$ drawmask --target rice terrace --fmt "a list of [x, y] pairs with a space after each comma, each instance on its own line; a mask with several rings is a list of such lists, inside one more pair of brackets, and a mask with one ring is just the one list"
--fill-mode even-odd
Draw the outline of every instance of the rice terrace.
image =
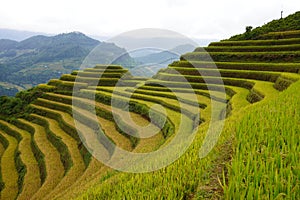
[[[206, 47], [197, 47], [194, 51], [181, 55], [179, 60], [169, 63], [168, 67], [161, 69], [151, 78], [131, 75], [130, 69], [120, 65], [99, 63], [90, 68], [72, 71], [48, 82], [17, 93], [15, 97], [1, 96], [0, 101], [1, 106], [0, 113], [0, 198], [25, 200], [32, 199], [293, 199], [300, 200], [300, 11], [287, 17], [272, 21], [258, 28], [247, 27], [246, 32], [218, 42], [212, 42]], [[221, 132], [213, 136], [215, 129], [223, 121]], [[146, 156], [163, 149], [168, 149], [155, 157]], [[156, 134], [145, 135], [146, 129]]]

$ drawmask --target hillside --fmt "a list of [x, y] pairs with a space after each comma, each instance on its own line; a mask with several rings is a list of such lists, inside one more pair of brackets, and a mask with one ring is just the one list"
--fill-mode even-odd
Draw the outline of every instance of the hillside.
[[[173, 62], [166, 69], [162, 69], [151, 79], [132, 76], [128, 70], [119, 65], [106, 65], [100, 64], [82, 71], [77, 70], [29, 90], [18, 93], [15, 98], [1, 97], [0, 144], [0, 190], [1, 199], [221, 199], [300, 199], [299, 175], [300, 129], [299, 123], [300, 119], [300, 36], [299, 31], [273, 32], [271, 36], [258, 40], [244, 40], [215, 42], [204, 48], [200, 47], [189, 53], [183, 54], [178, 61]], [[280, 39], [274, 39], [273, 35], [280, 35]], [[157, 152], [153, 154], [144, 153]]]
[[[281, 32], [293, 30], [300, 30], [300, 12], [295, 12], [297, 13], [288, 16], [288, 17], [276, 20], [274, 20], [260, 27], [258, 27], [252, 30], [251, 29], [253, 28], [249, 26], [250, 30], [242, 34], [233, 36], [228, 40], [250, 40], [263, 39], [266, 37], [271, 37], [267, 35], [272, 32]], [[278, 34], [277, 36], [273, 36], [273, 39], [280, 38], [282, 37]]]
[[79, 68], [83, 60], [90, 52], [95, 47], [101, 44], [102, 50], [103, 51], [102, 56], [98, 58], [98, 61], [102, 63], [110, 63], [112, 59], [109, 59], [115, 55], [120, 55], [125, 54], [122, 58], [116, 61], [116, 62], [125, 66], [133, 66], [134, 60], [127, 54], [125, 49], [120, 48], [113, 44], [101, 42], [90, 38], [81, 33], [73, 32], [74, 33], [62, 34], [50, 37], [41, 35], [37, 36], [34, 36], [20, 42], [4, 39], [0, 40], [0, 95], [14, 95], [18, 90], [30, 88], [38, 84], [43, 83], [53, 78], [57, 78], [66, 73], [70, 73], [71, 71]]

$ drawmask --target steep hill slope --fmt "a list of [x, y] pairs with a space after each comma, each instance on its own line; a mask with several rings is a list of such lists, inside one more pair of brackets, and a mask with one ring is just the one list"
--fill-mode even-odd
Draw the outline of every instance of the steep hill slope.
[[[19, 93], [15, 98], [1, 97], [0, 144], [0, 183], [1, 199], [84, 199], [228, 199], [299, 199], [299, 134], [300, 86], [300, 64], [299, 55], [300, 35], [288, 31], [273, 34], [281, 34], [281, 39], [266, 38], [259, 40], [225, 41], [213, 43], [204, 48], [198, 48], [193, 52], [182, 55], [180, 60], [173, 63], [150, 79], [132, 76], [127, 70], [118, 65], [100, 65], [63, 75], [58, 79], [51, 80], [46, 84], [41, 84], [31, 90]], [[166, 160], [153, 159], [144, 153], [162, 150], [167, 160], [189, 140], [191, 144], [178, 160], [163, 168], [147, 173], [128, 173], [108, 167], [94, 157], [95, 155], [108, 162], [117, 161], [116, 167], [129, 171], [132, 163], [146, 171]], [[119, 150], [115, 145], [128, 152], [141, 153], [142, 157], [135, 159], [119, 154]], [[221, 125], [225, 116], [225, 124], [220, 135], [214, 130]], [[147, 127], [157, 134], [147, 135]], [[169, 151], [164, 149], [172, 144]], [[163, 106], [154, 108], [156, 104]], [[218, 141], [214, 144], [216, 137]]]
[[258, 27], [252, 30], [251, 31], [252, 27], [249, 26], [249, 30], [242, 34], [231, 37], [229, 40], [238, 40], [257, 39], [261, 39], [265, 37], [265, 35], [271, 32], [281, 32], [293, 30], [300, 30], [300, 12], [295, 12], [297, 13], [288, 16], [288, 17], [276, 20], [274, 20], [260, 27]]

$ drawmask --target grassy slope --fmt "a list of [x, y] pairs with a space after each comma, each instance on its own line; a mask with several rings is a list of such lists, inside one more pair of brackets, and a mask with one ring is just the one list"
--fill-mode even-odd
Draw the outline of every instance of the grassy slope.
[[22, 140], [19, 143], [19, 149], [21, 153], [21, 158], [24, 163], [26, 167], [26, 173], [24, 176], [24, 180], [22, 190], [18, 197], [18, 199], [27, 199], [31, 198], [36, 191], [40, 188], [41, 184], [39, 167], [37, 162], [32, 151], [31, 144], [30, 146], [31, 141], [31, 137], [30, 133], [24, 130], [18, 128], [9, 124], [9, 123], [4, 122], [0, 121], [10, 127], [13, 130], [17, 132], [22, 136]]
[[240, 40], [251, 39], [255, 39], [259, 38], [260, 35], [266, 34], [270, 32], [276, 32], [294, 30], [299, 30], [300, 28], [300, 12], [296, 12], [296, 13], [289, 16], [285, 18], [277, 20], [274, 20], [261, 27], [258, 27], [252, 30], [251, 32], [238, 35], [232, 37], [228, 40]]
[[[223, 184], [225, 197], [229, 199], [232, 198], [246, 198], [257, 197], [263, 193], [268, 197], [275, 198], [279, 196], [294, 198], [300, 197], [297, 189], [299, 189], [299, 172], [297, 168], [299, 145], [296, 145], [300, 138], [295, 133], [299, 132], [299, 126], [295, 126], [297, 118], [293, 117], [297, 115], [300, 101], [297, 91], [300, 85], [299, 81], [281, 94], [278, 99], [272, 93], [266, 100], [259, 103], [247, 106], [249, 103], [242, 103], [245, 98], [245, 94], [241, 93], [232, 100], [236, 110], [241, 110], [232, 114], [226, 121], [226, 125], [218, 144], [208, 157], [201, 160], [198, 157], [198, 151], [203, 140], [203, 136], [207, 128], [207, 123], [203, 124], [200, 128], [195, 140], [187, 152], [180, 159], [169, 166], [158, 171], [146, 174], [130, 174], [122, 173], [117, 177], [100, 182], [98, 186], [91, 188], [78, 199], [102, 199], [135, 198], [137, 194], [141, 198], [156, 199], [163, 196], [169, 199], [194, 198], [217, 198], [222, 192], [219, 181]], [[229, 166], [228, 178], [229, 182], [222, 178], [222, 174], [228, 170], [226, 165]], [[232, 150], [230, 146], [234, 149], [232, 163], [228, 163]], [[287, 114], [291, 117], [285, 120], [285, 114]], [[290, 139], [294, 139], [292, 143], [286, 144]], [[258, 188], [254, 183], [262, 185]], [[269, 134], [259, 134], [264, 131]], [[263, 176], [254, 176], [259, 173]], [[263, 152], [258, 152], [258, 149], [263, 150]], [[260, 161], [263, 165], [257, 165]], [[261, 182], [255, 179], [261, 178]], [[266, 123], [259, 123], [263, 120]], [[258, 133], [261, 137], [256, 137]], [[254, 140], [259, 140], [256, 142], [251, 142]], [[253, 156], [256, 157], [252, 162]], [[268, 126], [272, 124], [276, 126]], [[243, 165], [247, 162], [247, 166]]]
[[225, 188], [225, 198], [266, 198], [275, 199], [279, 198], [300, 199], [299, 186], [299, 154], [300, 150], [299, 145], [300, 138], [299, 134], [300, 130], [300, 112], [300, 93], [299, 95], [300, 80], [287, 90], [280, 94], [278, 98], [263, 102], [247, 111], [242, 117], [241, 121], [236, 127], [236, 135], [234, 147], [234, 152], [228, 176], [229, 181]]
[[[143, 199], [195, 199], [210, 198], [245, 199], [250, 198], [279, 199], [283, 198], [294, 199], [299, 199], [299, 137], [296, 133], [300, 132], [299, 117], [299, 81], [283, 92], [276, 90], [283, 82], [282, 89], [287, 81], [299, 79], [299, 74], [280, 73], [287, 72], [299, 73], [299, 66], [292, 62], [299, 61], [299, 45], [294, 49], [290, 49], [291, 45], [272, 46], [274, 41], [278, 42], [295, 41], [295, 39], [285, 39], [283, 40], [272, 40], [270, 46], [251, 46], [262, 41], [271, 42], [266, 40], [221, 42], [209, 47], [212, 51], [211, 55], [219, 61], [227, 61], [218, 63], [222, 68], [221, 73], [224, 78], [227, 92], [231, 90], [236, 92], [234, 96], [228, 94], [231, 98], [228, 108], [232, 111], [226, 120], [226, 124], [216, 146], [208, 156], [203, 159], [199, 159], [199, 151], [206, 136], [210, 121], [211, 102], [207, 96], [207, 92], [202, 93], [200, 89], [195, 102], [190, 98], [194, 95], [183, 93], [185, 119], [184, 132], [193, 128], [189, 116], [199, 112], [195, 110], [195, 105], [202, 105], [201, 115], [206, 121], [199, 127], [194, 141], [185, 154], [169, 166], [155, 172], [140, 174], [119, 173], [108, 168], [92, 157], [90, 162], [85, 162], [85, 158], [78, 146], [77, 134], [69, 129], [65, 130], [66, 125], [74, 128], [74, 122], [72, 116], [70, 102], [71, 97], [48, 93], [35, 101], [32, 107], [41, 119], [45, 120], [50, 125], [43, 127], [35, 126], [39, 134], [47, 134], [51, 132], [59, 137], [65, 146], [68, 157], [60, 157], [70, 163], [65, 168], [57, 157], [56, 162], [60, 163], [60, 170], [56, 177], [49, 175], [54, 172], [52, 167], [47, 171], [48, 185], [46, 181], [39, 192], [34, 196], [37, 200], [42, 197], [48, 199], [68, 199], [78, 197], [82, 199], [133, 199], [137, 197]], [[151, 84], [143, 89], [138, 89], [134, 95], [130, 96], [133, 88], [118, 88], [116, 97], [120, 100], [130, 98], [134, 101], [150, 107], [156, 103], [160, 103], [164, 106], [176, 130], [180, 129], [180, 117], [179, 109], [180, 105], [173, 94], [160, 88], [158, 93]], [[165, 138], [161, 132], [153, 137], [139, 140], [137, 146], [131, 146], [130, 140], [119, 133], [113, 122], [109, 122], [106, 117], [97, 119], [105, 132], [119, 147], [137, 152], [149, 152], [165, 146], [173, 139], [175, 135]], [[51, 80], [49, 85], [42, 85], [50, 92], [57, 90], [65, 95], [73, 87], [76, 74], [80, 74], [82, 82], [94, 83], [96, 74], [90, 72], [75, 72], [70, 75], [65, 75], [59, 80]], [[194, 60], [199, 70], [211, 79], [215, 79], [213, 70], [204, 62], [198, 61], [208, 59], [207, 53], [200, 51], [184, 55]], [[187, 66], [189, 62], [182, 61], [177, 62], [181, 65], [172, 64], [173, 68], [177, 68], [184, 72], [186, 78], [197, 88], [204, 89], [200, 83], [202, 78]], [[182, 85], [172, 73], [165, 71], [154, 79], [147, 81], [157, 83], [163, 82], [168, 83], [171, 87]], [[25, 154], [33, 159], [23, 159], [28, 170], [24, 179], [23, 191], [19, 189], [20, 197], [26, 197], [26, 189], [32, 186], [28, 183], [29, 177], [33, 177], [29, 161], [34, 159], [30, 151]], [[96, 140], [92, 128], [80, 121], [79, 128], [88, 138]], [[102, 82], [113, 84], [120, 75], [110, 72]], [[258, 103], [251, 104], [246, 100], [257, 92], [264, 100]], [[109, 97], [113, 91], [107, 87], [97, 87], [97, 93]], [[84, 120], [90, 118], [91, 112], [79, 108], [75, 108]], [[85, 83], [81, 83], [84, 92], [89, 93], [95, 87], [90, 87]], [[141, 125], [150, 123], [138, 114], [132, 114], [140, 121]], [[282, 33], [268, 35], [264, 35], [261, 39], [273, 39]], [[98, 102], [96, 106], [110, 111], [111, 107]], [[26, 150], [23, 139], [17, 147], [21, 148], [21, 153]], [[285, 65], [278, 63], [267, 63], [276, 60], [290, 62]], [[240, 47], [231, 47], [237, 43], [248, 45]], [[288, 32], [285, 36], [290, 37], [298, 34]], [[56, 156], [62, 156], [56, 150], [52, 145], [52, 150], [56, 151]], [[98, 65], [95, 70], [101, 70], [103, 66]], [[214, 115], [219, 116], [222, 111], [218, 110]], [[2, 176], [2, 181], [11, 182]], [[22, 138], [29, 139], [24, 132]], [[216, 105], [224, 105], [219, 100]], [[180, 139], [185, 141], [190, 135]], [[93, 141], [87, 146], [94, 146]], [[2, 169], [6, 166], [1, 162]], [[278, 72], [272, 72], [274, 67]], [[20, 158], [26, 158], [23, 153]], [[244, 63], [240, 67], [241, 59]], [[50, 139], [43, 136], [43, 140]], [[41, 187], [38, 183], [34, 187]], [[119, 66], [115, 68], [121, 70]]]
[[17, 183], [18, 179], [18, 173], [15, 166], [14, 155], [15, 157], [15, 152], [17, 148], [18, 144], [17, 140], [13, 137], [1, 131], [0, 134], [4, 137], [5, 137], [9, 144], [7, 148], [4, 152], [2, 157], [1, 158], [1, 167], [2, 179], [5, 184], [5, 186], [1, 193], [1, 198], [4, 199], [15, 199], [18, 193], [18, 187]]
[[43, 194], [48, 193], [55, 188], [55, 187], [63, 177], [64, 171], [63, 165], [62, 164], [60, 160], [60, 155], [59, 153], [47, 138], [46, 132], [44, 128], [43, 127], [33, 123], [23, 120], [21, 120], [22, 122], [32, 126], [35, 130], [34, 138], [37, 144], [43, 153], [45, 157], [46, 169], [46, 178], [44, 183], [40, 189], [38, 191], [32, 198], [33, 199], [37, 199], [42, 196], [39, 195]]

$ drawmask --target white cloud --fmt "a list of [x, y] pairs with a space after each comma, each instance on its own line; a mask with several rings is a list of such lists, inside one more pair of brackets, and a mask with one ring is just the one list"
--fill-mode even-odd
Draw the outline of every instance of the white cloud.
[[6, 28], [19, 29], [42, 32], [55, 33], [74, 31], [80, 31], [92, 35], [108, 35], [112, 36], [129, 30], [143, 28], [164, 28], [176, 31], [190, 37], [205, 38], [224, 38], [244, 31], [246, 25], [258, 26], [275, 18], [280, 18], [280, 10], [284, 10], [284, 15], [292, 14], [300, 9], [300, 4], [298, 0], [276, 0], [270, 1], [254, 0], [250, 1], [232, 0], [211, 0], [207, 1], [193, 0], [151, 0], [146, 1], [140, 0], [88, 0], [84, 1], [68, 0], [53, 0], [49, 1], [33, 0], [20, 1], [16, 0], [6, 1], [2, 0], [0, 10], [0, 28]]

